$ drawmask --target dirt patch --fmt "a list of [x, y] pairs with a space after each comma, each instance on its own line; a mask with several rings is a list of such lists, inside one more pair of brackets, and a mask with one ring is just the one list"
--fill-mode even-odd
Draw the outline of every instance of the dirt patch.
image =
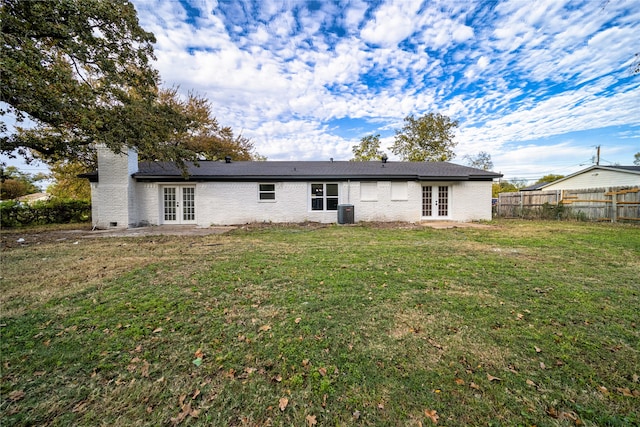
[[436, 229], [466, 228], [487, 229], [497, 228], [496, 226], [488, 224], [473, 222], [465, 222], [443, 221], [431, 221], [427, 222], [421, 222], [420, 225], [424, 227], [428, 227]]
[[223, 227], [199, 227], [190, 225], [186, 226], [177, 226], [169, 225], [167, 226], [155, 226], [124, 229], [93, 230], [88, 226], [78, 226], [78, 228], [48, 229], [21, 229], [3, 230], [1, 237], [1, 241], [0, 248], [5, 249], [28, 245], [61, 242], [74, 242], [83, 239], [111, 237], [139, 237], [164, 235], [185, 236], [204, 236], [214, 234], [222, 234], [227, 232], [236, 228], [231, 226]]

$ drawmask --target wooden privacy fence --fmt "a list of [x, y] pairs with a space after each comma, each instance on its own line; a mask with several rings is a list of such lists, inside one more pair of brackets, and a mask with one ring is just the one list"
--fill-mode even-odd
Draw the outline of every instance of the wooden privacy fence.
[[512, 218], [570, 219], [613, 222], [622, 221], [640, 221], [640, 187], [615, 187], [572, 190], [524, 191], [509, 193], [500, 193], [496, 204], [494, 213], [499, 217]]

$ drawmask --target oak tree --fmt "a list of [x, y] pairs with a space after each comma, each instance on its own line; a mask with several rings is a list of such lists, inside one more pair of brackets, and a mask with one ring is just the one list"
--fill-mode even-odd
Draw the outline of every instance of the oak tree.
[[453, 150], [457, 144], [454, 140], [454, 131], [459, 122], [439, 113], [429, 113], [421, 117], [417, 118], [412, 115], [410, 115], [404, 119], [404, 125], [402, 129], [396, 130], [395, 141], [391, 149], [393, 153], [401, 157], [402, 161], [449, 161], [455, 157]]
[[81, 155], [87, 146], [100, 142], [118, 153], [126, 147], [134, 147], [142, 151], [155, 150], [157, 156], [162, 158], [187, 159], [195, 155], [177, 146], [169, 144], [158, 148], [157, 142], [170, 140], [174, 133], [188, 130], [189, 120], [168, 105], [158, 102], [158, 72], [152, 68], [154, 35], [140, 27], [134, 6], [126, 0], [4, 0], [0, 12], [2, 32], [0, 101], [4, 103], [0, 114], [15, 118], [15, 130], [2, 121], [1, 153], [14, 156], [20, 155], [28, 159], [35, 155], [53, 160], [71, 160]]
[[369, 135], [362, 138], [361, 139], [359, 144], [352, 146], [352, 152], [354, 153], [354, 157], [351, 161], [369, 161], [381, 159], [384, 153], [380, 149], [380, 137], [379, 133], [374, 135]]

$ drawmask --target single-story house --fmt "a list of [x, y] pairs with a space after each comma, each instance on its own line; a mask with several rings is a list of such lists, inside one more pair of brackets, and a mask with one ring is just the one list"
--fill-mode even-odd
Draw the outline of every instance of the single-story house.
[[470, 221], [491, 219], [491, 189], [493, 180], [503, 176], [496, 173], [445, 162], [388, 162], [318, 161], [237, 161], [200, 161], [198, 165], [187, 163], [187, 175], [173, 162], [138, 162], [136, 151], [130, 150], [125, 154], [115, 154], [104, 147], [98, 147], [98, 172], [82, 175], [91, 181], [93, 223], [98, 228], [175, 224], [192, 224], [200, 226], [240, 224], [254, 222], [306, 222], [336, 223], [341, 207], [349, 207], [353, 221], [389, 221], [418, 222], [424, 220]]
[[615, 187], [636, 186], [640, 185], [640, 166], [608, 166], [594, 165], [587, 168], [550, 183], [538, 184], [535, 190], [547, 191], [560, 190], [576, 190], [594, 188], [608, 188]]

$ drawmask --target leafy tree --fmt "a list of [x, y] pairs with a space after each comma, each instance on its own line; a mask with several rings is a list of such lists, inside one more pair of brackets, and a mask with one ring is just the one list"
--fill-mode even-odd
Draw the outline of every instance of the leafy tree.
[[[232, 129], [227, 126], [221, 126], [212, 114], [210, 102], [206, 99], [190, 93], [186, 100], [181, 99], [175, 88], [160, 91], [159, 102], [178, 112], [188, 120], [188, 129], [175, 133], [171, 140], [162, 144], [175, 146], [194, 153], [197, 159], [204, 160], [218, 160], [230, 156], [236, 160], [259, 160], [264, 158], [254, 151], [255, 149], [253, 142], [242, 135], [235, 135]], [[140, 159], [156, 160], [155, 149], [150, 151], [139, 151]]]
[[35, 174], [26, 173], [21, 171], [15, 166], [9, 166], [2, 169], [0, 173], [1, 179], [1, 196], [2, 200], [8, 200], [42, 191], [40, 187], [37, 184], [38, 182], [48, 178], [46, 174], [41, 173]]
[[473, 156], [468, 155], [464, 156], [465, 161], [466, 161], [468, 166], [480, 169], [487, 171], [493, 169], [493, 163], [491, 159], [491, 155], [487, 152], [481, 151], [477, 155]]
[[515, 178], [511, 180], [502, 180], [492, 184], [492, 197], [498, 197], [498, 193], [509, 192], [515, 192], [519, 191], [527, 186], [527, 181], [524, 179]]
[[453, 149], [457, 144], [454, 140], [454, 129], [458, 126], [458, 122], [438, 113], [431, 113], [416, 119], [412, 114], [404, 119], [404, 125], [402, 129], [396, 130], [395, 141], [391, 149], [394, 154], [398, 155], [405, 161], [447, 161], [453, 159], [455, 156]]
[[70, 160], [82, 155], [86, 147], [99, 141], [118, 153], [127, 145], [143, 151], [155, 151], [157, 157], [179, 160], [195, 156], [180, 146], [168, 144], [157, 146], [157, 141], [168, 141], [177, 132], [189, 131], [189, 120], [168, 105], [157, 102], [159, 75], [152, 67], [154, 35], [140, 28], [134, 6], [127, 0], [68, 0], [46, 1], [4, 0], [0, 13], [2, 24], [2, 84], [0, 88], [0, 101], [7, 103], [0, 113], [14, 115], [19, 126], [26, 118], [36, 124], [30, 129], [18, 128], [10, 134], [5, 123], [1, 123], [1, 152], [10, 155], [18, 154], [30, 160], [34, 154], [54, 161], [64, 159]]
[[636, 165], [640, 166], [640, 152], [639, 152], [634, 155], [634, 165]]
[[544, 176], [537, 180], [535, 184], [548, 183], [564, 178], [564, 175], [561, 175], [549, 174]]
[[50, 165], [51, 173], [51, 177], [56, 181], [48, 188], [48, 192], [54, 196], [63, 199], [68, 199], [91, 200], [91, 190], [89, 180], [77, 177], [78, 175], [84, 173], [92, 171], [93, 167], [82, 163], [78, 161], [58, 161]]
[[362, 138], [361, 139], [359, 144], [352, 146], [352, 152], [354, 153], [354, 157], [351, 161], [369, 161], [376, 160], [380, 159], [383, 155], [383, 153], [380, 149], [380, 137], [379, 133], [374, 135], [369, 135]]

